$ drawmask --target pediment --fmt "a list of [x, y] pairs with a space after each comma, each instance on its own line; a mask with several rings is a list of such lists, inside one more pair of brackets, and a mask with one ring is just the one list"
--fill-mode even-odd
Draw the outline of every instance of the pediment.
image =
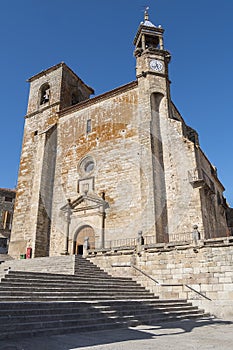
[[74, 212], [86, 210], [96, 209], [101, 208], [105, 209], [109, 208], [109, 205], [107, 201], [93, 193], [90, 194], [86, 193], [88, 194], [83, 194], [81, 195], [76, 199], [72, 201], [69, 201], [66, 205], [61, 208], [61, 210], [66, 211], [67, 211], [68, 208]]

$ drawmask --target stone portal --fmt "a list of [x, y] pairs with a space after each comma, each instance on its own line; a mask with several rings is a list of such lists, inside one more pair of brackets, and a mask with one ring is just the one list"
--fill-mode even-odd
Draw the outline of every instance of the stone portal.
[[84, 242], [87, 237], [89, 238], [89, 247], [90, 249], [94, 249], [95, 247], [95, 236], [94, 229], [90, 226], [86, 226], [83, 226], [79, 229], [78, 230], [75, 235], [73, 245], [73, 254], [80, 255], [84, 254], [83, 253], [83, 248]]

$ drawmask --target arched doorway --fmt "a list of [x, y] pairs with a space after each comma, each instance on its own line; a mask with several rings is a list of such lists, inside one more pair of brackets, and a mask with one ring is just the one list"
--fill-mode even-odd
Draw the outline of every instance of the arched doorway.
[[73, 248], [73, 254], [80, 255], [84, 254], [83, 253], [83, 247], [84, 241], [86, 237], [89, 237], [89, 243], [90, 249], [94, 249], [95, 247], [95, 236], [93, 228], [91, 226], [85, 225], [80, 228], [75, 235], [74, 239]]

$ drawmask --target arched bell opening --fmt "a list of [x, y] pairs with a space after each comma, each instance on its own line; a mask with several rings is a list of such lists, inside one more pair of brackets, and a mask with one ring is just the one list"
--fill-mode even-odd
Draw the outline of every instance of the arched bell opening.
[[46, 83], [42, 85], [40, 89], [39, 104], [42, 105], [48, 103], [50, 99], [50, 85], [47, 83]]

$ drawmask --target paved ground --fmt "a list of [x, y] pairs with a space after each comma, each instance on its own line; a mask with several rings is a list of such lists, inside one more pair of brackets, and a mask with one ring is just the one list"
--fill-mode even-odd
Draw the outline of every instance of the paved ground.
[[60, 335], [45, 337], [39, 337], [10, 341], [0, 341], [0, 350], [76, 350], [74, 349], [83, 350], [167, 350], [210, 350], [214, 349], [225, 350], [233, 350], [233, 323], [220, 320], [202, 320], [200, 321], [184, 321], [173, 323], [165, 323], [160, 326], [139, 326], [134, 328], [124, 329], [119, 329], [108, 331], [103, 331], [87, 333]]

